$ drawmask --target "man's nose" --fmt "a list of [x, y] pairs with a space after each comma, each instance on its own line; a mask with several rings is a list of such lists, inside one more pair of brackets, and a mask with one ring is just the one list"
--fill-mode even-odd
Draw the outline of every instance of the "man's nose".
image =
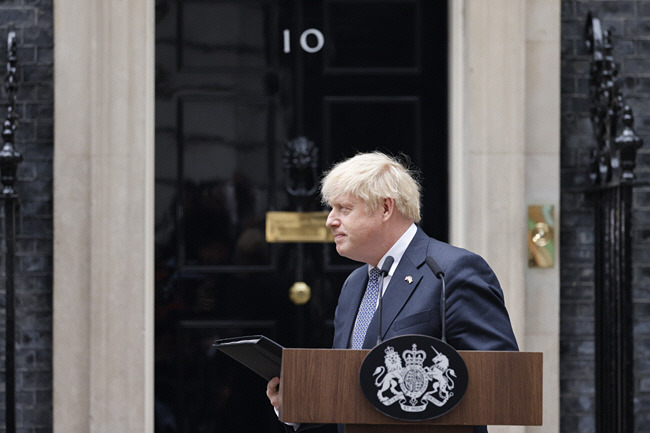
[[337, 220], [334, 214], [334, 210], [331, 210], [328, 215], [326, 222], [326, 227], [330, 228], [335, 224]]

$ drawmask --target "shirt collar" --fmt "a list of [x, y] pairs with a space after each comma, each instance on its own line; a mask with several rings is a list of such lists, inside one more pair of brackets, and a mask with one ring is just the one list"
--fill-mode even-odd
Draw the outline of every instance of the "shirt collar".
[[[381, 268], [385, 260], [388, 256], [392, 256], [394, 260], [393, 264], [390, 269], [388, 275], [392, 276], [407, 248], [417, 233], [417, 226], [413, 223], [395, 243], [380, 260], [377, 267]], [[374, 267], [368, 266], [368, 272]]]

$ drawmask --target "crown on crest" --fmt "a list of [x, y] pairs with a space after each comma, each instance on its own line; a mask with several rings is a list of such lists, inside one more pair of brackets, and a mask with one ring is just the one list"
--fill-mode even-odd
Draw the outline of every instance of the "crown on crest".
[[417, 350], [417, 345], [413, 343], [412, 350], [405, 350], [403, 353], [403, 358], [405, 362], [407, 367], [410, 366], [422, 366], [426, 357], [426, 352], [423, 350]]

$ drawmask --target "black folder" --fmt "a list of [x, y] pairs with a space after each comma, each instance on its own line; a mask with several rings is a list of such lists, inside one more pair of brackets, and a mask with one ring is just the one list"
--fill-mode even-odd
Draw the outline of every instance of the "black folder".
[[277, 343], [262, 335], [246, 336], [222, 339], [217, 340], [212, 344], [218, 349], [250, 369], [268, 381], [275, 376], [279, 377], [281, 372], [281, 364], [283, 347]]

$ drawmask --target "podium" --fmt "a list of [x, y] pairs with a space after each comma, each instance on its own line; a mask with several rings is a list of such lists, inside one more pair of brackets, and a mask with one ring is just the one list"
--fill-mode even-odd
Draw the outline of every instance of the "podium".
[[315, 349], [284, 349], [282, 353], [282, 369], [280, 391], [282, 395], [282, 405], [280, 417], [283, 422], [308, 423], [345, 423], [347, 433], [471, 433], [474, 425], [542, 425], [542, 353], [526, 352], [458, 351], [468, 369], [469, 381], [465, 396], [455, 408], [440, 417], [425, 421], [405, 421], [386, 416], [372, 406], [361, 390], [359, 375], [360, 367], [369, 350]]

